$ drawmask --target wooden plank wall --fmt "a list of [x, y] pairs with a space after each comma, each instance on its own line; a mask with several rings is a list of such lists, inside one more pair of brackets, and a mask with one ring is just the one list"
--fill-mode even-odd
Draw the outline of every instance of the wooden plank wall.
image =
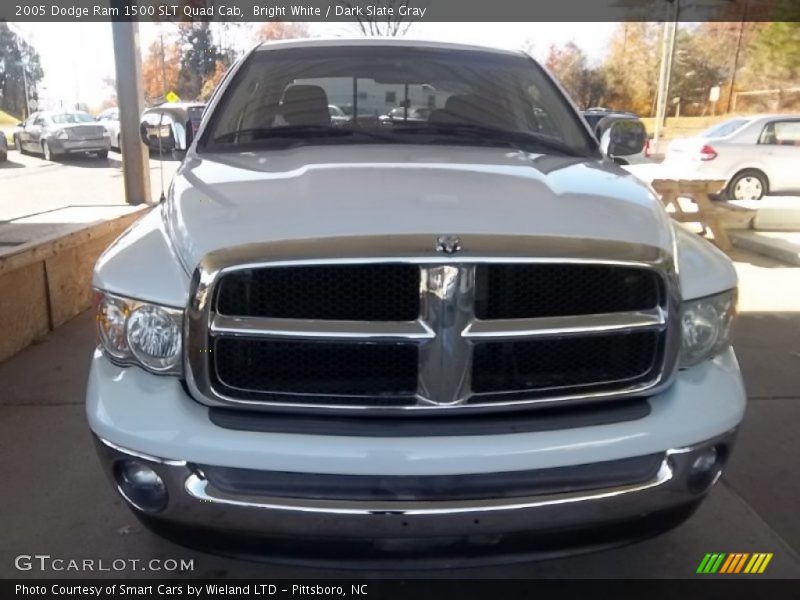
[[144, 214], [143, 209], [111, 220], [92, 224], [66, 235], [22, 246], [0, 256], [0, 361], [5, 360], [30, 344], [44, 337], [47, 333], [90, 307], [92, 269], [98, 257], [123, 231]]

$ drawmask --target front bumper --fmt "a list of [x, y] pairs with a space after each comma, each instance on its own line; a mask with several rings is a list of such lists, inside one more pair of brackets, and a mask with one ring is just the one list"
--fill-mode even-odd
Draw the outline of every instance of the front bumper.
[[59, 154], [76, 153], [82, 153], [108, 151], [110, 148], [110, 139], [107, 137], [84, 140], [62, 140], [55, 138], [48, 140], [52, 151]]
[[[183, 461], [167, 460], [130, 451], [96, 437], [98, 451], [108, 475], [134, 511], [164, 522], [248, 536], [256, 535], [342, 539], [444, 538], [577, 530], [623, 522], [697, 503], [718, 478], [733, 443], [734, 432], [688, 447], [671, 449], [663, 453], [656, 472], [647, 480], [613, 487], [519, 497], [429, 501], [365, 499], [351, 500], [332, 500], [234, 493], [215, 487], [204, 474], [203, 467]], [[168, 500], [163, 508], [148, 510], [138, 505], [121, 484], [119, 465], [126, 461], [134, 461], [156, 471], [166, 485]], [[692, 471], [692, 463], [712, 446], [720, 458], [714, 468], [699, 478]]]
[[[129, 501], [135, 512], [152, 524], [249, 536], [278, 536], [285, 540], [303, 538], [412, 540], [511, 535], [522, 532], [584, 531], [605, 525], [615, 530], [638, 519], [693, 505], [700, 501], [719, 473], [745, 409], [745, 394], [734, 353], [729, 350], [715, 359], [679, 373], [672, 387], [649, 399], [651, 410], [648, 416], [625, 422], [509, 434], [395, 437], [379, 437], [238, 431], [219, 427], [209, 419], [208, 408], [190, 398], [177, 378], [151, 375], [137, 368], [114, 366], [98, 352], [93, 359], [87, 394], [87, 412], [105, 470], [118, 486], [118, 465], [129, 459], [154, 469], [165, 482], [169, 501], [157, 511], [142, 511]], [[203, 472], [204, 466], [246, 469], [269, 476], [269, 472], [374, 477], [477, 475], [555, 469], [657, 455], [660, 462], [649, 477], [629, 483], [573, 491], [475, 499], [386, 500], [379, 497], [348, 500], [233, 492], [216, 487]], [[698, 486], [690, 476], [691, 465], [700, 453], [714, 445], [722, 458], [711, 477]]]

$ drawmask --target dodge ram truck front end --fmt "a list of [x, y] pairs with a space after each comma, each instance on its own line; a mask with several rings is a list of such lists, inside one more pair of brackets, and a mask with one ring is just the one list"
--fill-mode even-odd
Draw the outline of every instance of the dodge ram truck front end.
[[[652, 190], [605, 157], [564, 93], [540, 67], [521, 54], [463, 46], [379, 40], [269, 43], [254, 50], [225, 77], [166, 200], [131, 228], [99, 260], [94, 274], [99, 341], [88, 382], [87, 414], [105, 470], [127, 504], [149, 527], [174, 539], [232, 552], [340, 558], [343, 547], [372, 559], [376, 548], [394, 555], [469, 556], [489, 551], [540, 554], [634, 538], [676, 525], [692, 512], [721, 474], [746, 405], [742, 381], [729, 338], [735, 308], [736, 276], [730, 261], [707, 242], [670, 221]], [[433, 107], [426, 123], [363, 117], [364, 106], [417, 104], [416, 93]], [[328, 105], [358, 102], [349, 122], [331, 122]]]

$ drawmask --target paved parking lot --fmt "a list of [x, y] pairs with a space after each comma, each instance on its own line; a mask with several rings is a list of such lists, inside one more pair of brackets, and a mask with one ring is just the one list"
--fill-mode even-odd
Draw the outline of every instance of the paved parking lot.
[[[657, 538], [612, 550], [565, 558], [513, 565], [439, 571], [394, 571], [386, 572], [312, 569], [246, 562], [193, 552], [162, 540], [143, 529], [122, 504], [100, 472], [83, 414], [83, 392], [93, 340], [92, 316], [87, 312], [0, 366], [0, 477], [3, 492], [0, 496], [0, 577], [84, 576], [75, 572], [20, 572], [14, 568], [14, 557], [21, 554], [44, 554], [64, 558], [101, 558], [109, 564], [116, 558], [194, 558], [192, 577], [409, 577], [413, 576], [480, 577], [643, 577], [676, 578], [691, 577], [706, 552], [773, 552], [774, 558], [763, 577], [800, 577], [800, 481], [796, 459], [800, 454], [800, 310], [764, 313], [747, 312], [740, 317], [735, 342], [745, 375], [750, 404], [729, 469], [700, 510], [684, 525]], [[160, 576], [153, 572], [96, 573], [97, 576]]]
[[[112, 151], [106, 160], [91, 156], [76, 156], [52, 162], [45, 161], [40, 156], [23, 155], [13, 149], [8, 155], [8, 161], [0, 163], [0, 248], [16, 245], [62, 233], [82, 223], [110, 217], [125, 205], [121, 154]], [[171, 159], [161, 161], [150, 158], [152, 199], [157, 200], [160, 192], [160, 168], [163, 163], [165, 185], [168, 185], [179, 163]]]

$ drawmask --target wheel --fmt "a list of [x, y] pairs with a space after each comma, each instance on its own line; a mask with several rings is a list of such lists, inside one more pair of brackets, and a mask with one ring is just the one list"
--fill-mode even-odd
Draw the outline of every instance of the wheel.
[[1, 153], [0, 154], [0, 162], [3, 162], [7, 160], [7, 153], [3, 152]]
[[759, 200], [765, 196], [768, 192], [768, 180], [762, 172], [752, 169], [739, 172], [731, 181], [728, 187], [727, 194], [730, 199], [737, 200]]
[[97, 157], [100, 159], [106, 159], [108, 156], [108, 150], [105, 150], [97, 152]]
[[42, 147], [44, 160], [49, 161], [54, 161], [54, 156], [47, 141], [42, 142]]
[[14, 139], [15, 149], [21, 153], [22, 154], [26, 154], [27, 152], [23, 149], [21, 141], [18, 135], [14, 135]]

